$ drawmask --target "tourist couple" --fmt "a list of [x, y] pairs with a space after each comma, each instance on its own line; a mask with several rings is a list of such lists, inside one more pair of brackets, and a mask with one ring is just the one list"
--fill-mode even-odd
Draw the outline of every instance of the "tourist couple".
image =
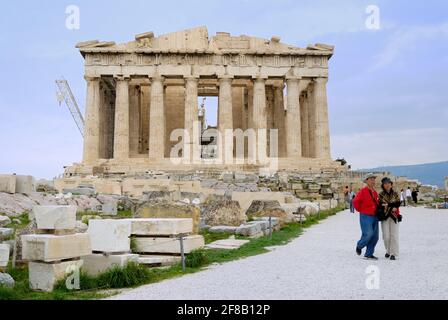
[[399, 208], [400, 206], [400, 197], [398, 193], [393, 190], [393, 182], [387, 177], [381, 180], [381, 186], [382, 190], [379, 195], [375, 189], [376, 177], [374, 174], [368, 174], [365, 179], [366, 187], [360, 190], [353, 201], [354, 207], [360, 214], [360, 222], [362, 233], [361, 239], [357, 242], [356, 251], [358, 255], [362, 255], [362, 251], [366, 246], [365, 258], [371, 260], [379, 260], [374, 255], [375, 247], [379, 238], [379, 223], [381, 220], [383, 238], [386, 250], [385, 257], [391, 260], [396, 260], [399, 253], [399, 243], [398, 239], [399, 233], [399, 224], [402, 219]]

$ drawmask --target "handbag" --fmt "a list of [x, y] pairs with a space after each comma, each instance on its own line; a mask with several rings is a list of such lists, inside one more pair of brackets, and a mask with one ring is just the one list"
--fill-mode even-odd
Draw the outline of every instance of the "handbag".
[[369, 190], [370, 196], [371, 194], [372, 199], [376, 205], [376, 207], [375, 214], [379, 221], [383, 221], [386, 220], [386, 213], [383, 206], [379, 205], [379, 204], [376, 199], [375, 199], [371, 190]]

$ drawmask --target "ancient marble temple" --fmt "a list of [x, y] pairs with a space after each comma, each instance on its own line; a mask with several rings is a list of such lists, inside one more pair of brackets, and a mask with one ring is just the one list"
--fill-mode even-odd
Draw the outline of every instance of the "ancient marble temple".
[[172, 139], [172, 132], [177, 129], [185, 129], [193, 138], [188, 143], [192, 150], [200, 149], [201, 139], [193, 133], [199, 121], [198, 97], [209, 96], [218, 96], [218, 119], [217, 131], [224, 135], [224, 131], [246, 132], [249, 128], [263, 133], [256, 135], [256, 148], [266, 149], [268, 158], [278, 158], [278, 169], [297, 170], [308, 170], [338, 166], [331, 159], [326, 85], [328, 78], [328, 62], [333, 53], [333, 46], [321, 44], [310, 45], [306, 48], [300, 48], [282, 43], [279, 37], [264, 39], [244, 35], [236, 36], [221, 31], [210, 38], [205, 26], [158, 36], [152, 32], [136, 35], [134, 41], [122, 44], [113, 42], [87, 41], [77, 45], [85, 61], [85, 76], [87, 88], [83, 161], [65, 169], [68, 174], [122, 173], [126, 174], [144, 172], [151, 170], [181, 170], [207, 168], [237, 170], [256, 169], [261, 163], [248, 159], [248, 142], [244, 141], [245, 150], [243, 156], [235, 156], [238, 143], [236, 137], [228, 139], [220, 138], [219, 149], [226, 159], [234, 160], [219, 162], [172, 162], [172, 149], [180, 142]]

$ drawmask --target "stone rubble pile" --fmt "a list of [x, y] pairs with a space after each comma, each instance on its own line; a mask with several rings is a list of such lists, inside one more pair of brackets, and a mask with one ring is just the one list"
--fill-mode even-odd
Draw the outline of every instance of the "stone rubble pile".
[[21, 239], [22, 245], [22, 259], [29, 262], [29, 284], [31, 289], [40, 291], [51, 292], [58, 281], [82, 267], [83, 263], [82, 257], [92, 254], [89, 236], [85, 234], [76, 233], [75, 229], [76, 225], [76, 215], [77, 207], [73, 206], [36, 206], [30, 215], [35, 220], [36, 228], [36, 234], [23, 235]]
[[154, 218], [150, 219], [128, 219], [131, 223], [132, 245], [133, 252], [140, 254], [139, 263], [150, 266], [166, 266], [175, 264], [181, 262], [181, 248], [180, 237], [183, 237], [183, 243], [184, 253], [188, 254], [195, 250], [203, 248], [205, 244], [203, 236], [193, 234], [193, 219], [189, 218], [167, 218], [163, 219]]

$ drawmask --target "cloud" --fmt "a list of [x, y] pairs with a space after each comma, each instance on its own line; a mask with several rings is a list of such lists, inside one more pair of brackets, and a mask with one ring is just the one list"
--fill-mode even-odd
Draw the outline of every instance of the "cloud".
[[413, 129], [382, 131], [374, 131], [355, 134], [347, 134], [333, 135], [332, 139], [333, 157], [344, 157], [355, 169], [364, 168], [368, 168], [387, 165], [394, 165], [415, 164], [442, 161], [448, 160], [448, 149], [446, 145], [446, 137], [448, 137], [448, 128], [424, 128], [422, 129]]
[[398, 60], [409, 51], [414, 50], [425, 41], [438, 39], [442, 41], [447, 41], [440, 38], [448, 37], [448, 22], [443, 22], [445, 23], [435, 25], [413, 26], [401, 27], [394, 32], [387, 43], [384, 49], [380, 54], [376, 56], [376, 61], [371, 70], [372, 71], [389, 65]]

